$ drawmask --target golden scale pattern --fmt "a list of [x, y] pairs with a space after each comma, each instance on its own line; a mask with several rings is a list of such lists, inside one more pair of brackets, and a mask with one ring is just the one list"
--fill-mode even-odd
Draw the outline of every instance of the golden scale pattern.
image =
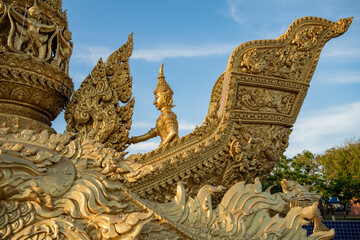
[[[131, 95], [132, 81], [129, 62], [133, 47], [132, 33], [127, 42], [104, 61], [100, 60], [69, 101], [74, 87], [68, 73], [68, 65], [72, 50], [71, 34], [67, 28], [66, 14], [61, 10], [61, 0], [25, 1], [18, 2], [5, 0], [0, 4], [0, 85], [0, 239], [217, 239], [331, 239], [335, 233], [322, 225], [317, 209], [318, 194], [294, 182], [283, 180], [283, 192], [275, 194], [262, 190], [261, 179], [267, 176], [288, 145], [288, 139], [305, 96], [322, 48], [327, 41], [346, 32], [353, 19], [342, 19], [335, 23], [321, 18], [307, 17], [296, 20], [284, 35], [275, 40], [250, 41], [237, 47], [231, 56], [226, 70], [215, 83], [211, 96], [208, 113], [202, 125], [186, 136], [179, 138], [148, 153], [126, 156], [125, 150], [128, 145], [134, 101]], [[50, 128], [51, 122], [66, 105], [65, 112], [67, 131], [58, 135]], [[310, 220], [315, 223], [314, 233], [307, 237], [303, 228]]]

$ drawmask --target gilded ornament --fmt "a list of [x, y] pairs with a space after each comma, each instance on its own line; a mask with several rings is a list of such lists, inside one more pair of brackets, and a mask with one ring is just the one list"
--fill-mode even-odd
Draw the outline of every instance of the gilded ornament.
[[[0, 92], [0, 119], [4, 126], [11, 127], [15, 132], [25, 128], [36, 130], [40, 132], [45, 129], [52, 131], [51, 123], [65, 106], [73, 91], [73, 84], [68, 74], [68, 65], [72, 51], [71, 34], [67, 27], [66, 15], [61, 9], [61, 1], [25, 1], [19, 2], [7, 0], [0, 3], [0, 27], [1, 31], [0, 49], [2, 53], [0, 57], [0, 82], [4, 90]], [[17, 124], [9, 119], [18, 119]]]
[[[191, 197], [187, 198], [184, 188], [180, 182], [177, 187], [177, 193], [173, 200], [168, 203], [151, 203], [156, 212], [177, 227], [182, 229], [189, 236], [196, 239], [199, 236], [207, 236], [213, 239], [270, 239], [281, 236], [282, 239], [301, 239], [306, 237], [306, 230], [300, 227], [309, 223], [306, 219], [314, 219], [317, 208], [317, 201], [304, 208], [293, 208], [288, 212], [284, 218], [280, 218], [278, 214], [286, 208], [287, 200], [284, 193], [272, 194], [268, 191], [262, 192], [262, 187], [259, 180], [255, 178], [255, 184], [245, 184], [241, 182], [235, 184], [226, 192], [216, 208], [212, 207], [212, 201], [211, 196], [215, 193], [223, 190], [223, 188], [206, 185], [202, 187], [194, 198]], [[328, 239], [334, 236], [334, 230], [325, 229], [312, 234], [306, 239]], [[279, 213], [271, 217], [268, 210]]]
[[[323, 224], [317, 209], [318, 194], [294, 182], [282, 180], [283, 193], [262, 192], [261, 179], [267, 176], [287, 147], [290, 133], [304, 99], [322, 47], [327, 41], [344, 33], [353, 19], [342, 19], [335, 23], [321, 18], [307, 17], [296, 20], [285, 34], [276, 39], [247, 42], [237, 47], [230, 57], [226, 71], [218, 78], [212, 90], [208, 113], [203, 123], [186, 136], [179, 138], [176, 115], [172, 111], [172, 90], [166, 81], [161, 64], [155, 95], [155, 105], [161, 112], [154, 128], [144, 135], [128, 138], [135, 101], [131, 93], [132, 83], [129, 62], [133, 47], [132, 33], [126, 43], [104, 61], [100, 60], [72, 97], [73, 84], [68, 74], [69, 59], [72, 52], [71, 33], [68, 29], [66, 15], [61, 8], [61, 0], [50, 0], [18, 2], [4, 0], [0, 5], [0, 104], [0, 239], [241, 239], [331, 239], [335, 230], [328, 230]], [[148, 153], [126, 156], [125, 150], [129, 144], [143, 141], [155, 136], [161, 136], [160, 147]], [[65, 116], [68, 130], [62, 134], [57, 134], [50, 128], [51, 122], [66, 104]], [[308, 236], [302, 227], [312, 221], [315, 225], [314, 233]]]
[[[307, 207], [317, 202], [319, 202], [322, 196], [318, 193], [314, 191], [310, 192], [311, 186], [303, 186], [293, 181], [288, 181], [284, 178], [281, 182], [282, 189], [284, 193], [288, 196], [287, 198], [290, 203], [290, 208], [299, 207]], [[329, 231], [329, 229], [322, 223], [323, 219], [319, 209], [316, 209], [314, 216], [311, 220], [313, 221], [314, 225], [313, 232]]]
[[[132, 79], [130, 75], [130, 70], [128, 62], [132, 52], [132, 34], [128, 37], [128, 42], [119, 49], [110, 55], [106, 63], [100, 59], [95, 67], [92, 71], [82, 83], [79, 89], [73, 94], [71, 102], [68, 105], [65, 112], [65, 118], [67, 122], [67, 131], [78, 133], [77, 135], [81, 140], [90, 139], [94, 140], [121, 151], [125, 150], [127, 146], [128, 134], [132, 121], [131, 121], [134, 104], [134, 99], [130, 100], [131, 96]], [[127, 104], [124, 106], [120, 106], [119, 101]]]
[[153, 128], [145, 134], [140, 136], [130, 138], [128, 143], [136, 143], [144, 141], [157, 136], [160, 136], [161, 140], [160, 147], [166, 145], [175, 140], [178, 139], [178, 126], [177, 117], [173, 111], [171, 110], [173, 101], [172, 95], [174, 94], [172, 90], [166, 81], [163, 72], [163, 68], [164, 64], [161, 64], [159, 72], [158, 83], [154, 92], [155, 96], [155, 100], [153, 104], [155, 105], [157, 109], [161, 111], [161, 113], [157, 120], [155, 128]]

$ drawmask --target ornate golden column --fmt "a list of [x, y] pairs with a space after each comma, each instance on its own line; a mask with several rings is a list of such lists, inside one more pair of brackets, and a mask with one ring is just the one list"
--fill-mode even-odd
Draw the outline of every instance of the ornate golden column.
[[4, 0], [0, 5], [0, 117], [1, 127], [9, 127], [14, 130], [29, 129], [40, 131], [46, 129], [54, 131], [51, 127], [51, 121], [55, 119], [68, 102], [73, 91], [73, 82], [68, 75], [69, 61], [72, 51], [71, 33], [68, 29], [67, 17], [61, 6], [61, 0], [25, 1], [18, 1]]

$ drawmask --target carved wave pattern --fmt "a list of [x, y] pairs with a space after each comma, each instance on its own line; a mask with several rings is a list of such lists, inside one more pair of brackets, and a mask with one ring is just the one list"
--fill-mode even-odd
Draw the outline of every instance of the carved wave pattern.
[[[120, 156], [114, 149], [107, 149], [100, 143], [91, 146], [85, 141], [84, 145], [77, 144], [69, 134], [55, 134], [49, 135], [47, 131], [37, 134], [32, 131], [24, 131], [20, 134], [6, 135], [6, 129], [1, 129], [0, 137], [5, 137], [7, 141], [0, 140], [0, 185], [2, 190], [0, 194], [0, 233], [3, 239], [64, 239], [110, 239], [119, 237], [132, 238], [138, 235], [145, 224], [151, 220], [153, 215], [153, 211], [144, 211], [126, 200], [119, 187], [108, 181], [104, 175], [99, 172], [110, 165], [101, 163]], [[90, 155], [100, 149], [103, 149], [103, 155]], [[76, 159], [81, 156], [89, 158], [84, 162]], [[54, 154], [50, 149], [61, 152], [65, 155]], [[12, 142], [16, 139], [22, 141], [21, 144]], [[71, 156], [72, 160], [67, 159], [63, 155]]]
[[[156, 204], [152, 207], [163, 217], [178, 228], [184, 231], [190, 237], [196, 239], [232, 239], [301, 239], [306, 238], [306, 230], [301, 226], [309, 224], [309, 220], [313, 218], [317, 207], [317, 203], [305, 208], [296, 207], [289, 210], [285, 217], [281, 217], [277, 214], [272, 217], [269, 213], [269, 209], [280, 214], [288, 204], [286, 197], [283, 193], [273, 194], [267, 191], [262, 192], [262, 186], [259, 180], [255, 179], [255, 184], [245, 184], [245, 182], [239, 182], [232, 186], [225, 194], [217, 207], [213, 208], [211, 200], [211, 195], [222, 190], [222, 187], [215, 187], [207, 185], [202, 187], [195, 198], [187, 197], [184, 188], [181, 183], [178, 183], [177, 194], [171, 202], [162, 204]], [[334, 236], [334, 230], [313, 233], [306, 239], [328, 239]]]

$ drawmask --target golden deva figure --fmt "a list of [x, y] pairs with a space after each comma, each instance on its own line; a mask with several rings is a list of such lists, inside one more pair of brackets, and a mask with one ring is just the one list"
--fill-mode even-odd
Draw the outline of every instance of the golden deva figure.
[[[28, 17], [23, 16], [13, 10], [10, 11], [11, 16], [17, 20], [16, 25], [17, 29], [17, 33], [15, 35], [14, 46], [15, 50], [20, 51], [22, 45], [27, 45], [24, 51], [40, 59], [44, 59], [48, 56], [46, 56], [47, 41], [49, 37], [47, 34], [56, 31], [56, 25], [48, 25], [41, 23], [41, 11], [37, 4], [34, 0], [34, 6], [28, 9]], [[23, 23], [26, 27], [24, 28], [18, 23]], [[11, 38], [14, 32], [10, 32]], [[43, 34], [39, 33], [42, 32]]]
[[174, 107], [173, 102], [172, 94], [174, 93], [166, 81], [163, 72], [163, 64], [162, 64], [159, 71], [158, 83], [156, 88], [154, 92], [155, 96], [154, 104], [161, 113], [156, 122], [156, 127], [149, 130], [146, 134], [130, 138], [128, 143], [136, 143], [144, 141], [157, 136], [160, 136], [161, 140], [160, 147], [169, 143], [173, 141], [178, 138], [178, 126], [177, 117], [175, 113], [170, 109]]

